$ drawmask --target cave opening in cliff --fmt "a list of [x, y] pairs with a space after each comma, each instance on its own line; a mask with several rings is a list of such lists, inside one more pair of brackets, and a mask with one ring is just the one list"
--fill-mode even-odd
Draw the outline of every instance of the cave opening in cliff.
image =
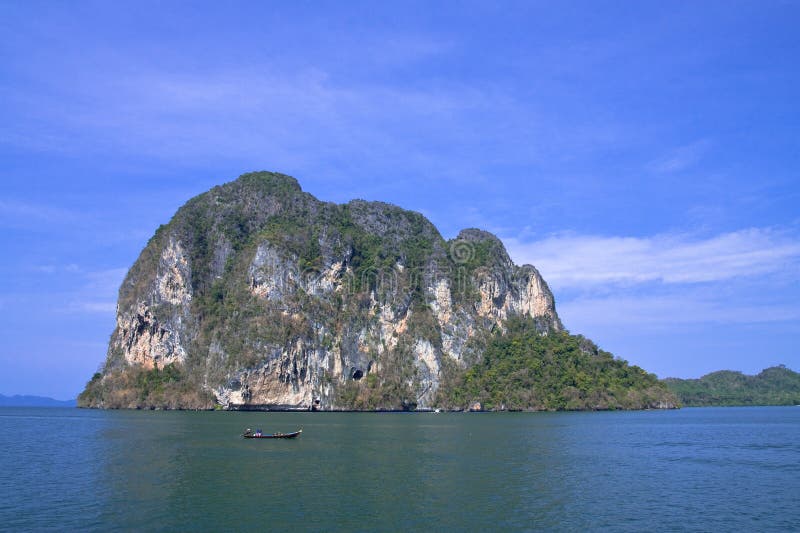
[[357, 369], [353, 371], [352, 378], [355, 380], [360, 380], [363, 376], [363, 372], [361, 369]]

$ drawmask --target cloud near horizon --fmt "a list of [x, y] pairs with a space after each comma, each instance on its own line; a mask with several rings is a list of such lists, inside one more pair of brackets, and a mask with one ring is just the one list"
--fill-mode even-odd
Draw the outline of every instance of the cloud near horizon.
[[689, 234], [663, 234], [646, 237], [621, 237], [567, 234], [556, 235], [528, 243], [512, 238], [505, 240], [509, 252], [516, 263], [530, 263], [537, 267], [556, 295], [559, 313], [567, 326], [578, 331], [601, 328], [671, 328], [694, 324], [747, 324], [800, 321], [800, 307], [782, 290], [760, 290], [764, 284], [790, 285], [800, 269], [800, 239], [790, 231], [771, 228], [750, 228], [702, 238]]
[[601, 297], [581, 297], [566, 300], [558, 305], [558, 312], [570, 327], [578, 326], [578, 331], [590, 325], [595, 328], [659, 328], [699, 324], [759, 324], [800, 320], [800, 307], [785, 303], [744, 302], [740, 301], [723, 300], [707, 294], [700, 294], [690, 291], [681, 291], [673, 294], [659, 295], [632, 295], [626, 294]]
[[510, 254], [517, 264], [530, 263], [537, 267], [551, 286], [558, 288], [590, 288], [608, 285], [627, 286], [651, 282], [667, 284], [685, 284], [724, 281], [742, 277], [765, 275], [787, 271], [796, 274], [800, 265], [800, 238], [787, 231], [771, 228], [749, 228], [700, 239], [690, 234], [661, 234], [648, 237], [628, 237], [583, 235], [568, 233], [551, 236], [538, 241], [524, 242], [515, 238], [504, 239]]

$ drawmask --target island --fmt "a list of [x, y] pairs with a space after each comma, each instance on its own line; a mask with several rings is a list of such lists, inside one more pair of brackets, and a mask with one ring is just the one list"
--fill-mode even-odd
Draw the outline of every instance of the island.
[[697, 379], [688, 379], [668, 378], [663, 381], [680, 400], [683, 405], [692, 406], [800, 405], [800, 374], [781, 365], [765, 369], [757, 375], [747, 375], [737, 371], [724, 370], [711, 373]]
[[677, 407], [677, 398], [657, 377], [604, 351], [582, 336], [569, 334], [557, 314], [553, 294], [535, 266], [514, 264], [499, 238], [481, 229], [466, 229], [447, 241], [423, 215], [387, 203], [355, 200], [342, 204], [321, 201], [304, 191], [293, 177], [271, 172], [253, 172], [191, 199], [164, 225], [158, 228], [126, 275], [119, 292], [116, 321], [102, 369], [93, 376], [78, 399], [81, 407], [127, 408], [263, 410], [499, 410], [640, 409]]

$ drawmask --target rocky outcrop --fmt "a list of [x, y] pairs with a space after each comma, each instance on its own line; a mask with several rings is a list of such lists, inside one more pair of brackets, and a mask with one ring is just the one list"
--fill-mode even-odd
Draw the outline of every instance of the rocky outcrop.
[[301, 190], [294, 178], [272, 173], [252, 173], [190, 200], [148, 243], [120, 289], [117, 317], [104, 373], [123, 372], [128, 368], [160, 369], [177, 364], [197, 388], [212, 392], [220, 405], [230, 409], [265, 408], [299, 409], [422, 408], [431, 406], [446, 368], [463, 368], [478, 359], [474, 341], [502, 327], [512, 315], [534, 318], [542, 334], [562, 328], [550, 290], [534, 266], [514, 266], [499, 238], [479, 230], [465, 230], [448, 243], [422, 215], [378, 202], [355, 201], [342, 205], [321, 202]]
[[110, 354], [122, 354], [125, 363], [129, 365], [137, 364], [147, 368], [152, 368], [185, 361], [188, 336], [186, 325], [191, 319], [191, 305], [192, 296], [190, 279], [191, 271], [187, 256], [180, 241], [171, 236], [161, 252], [155, 276], [147, 293], [132, 305], [117, 308], [117, 326], [112, 336], [109, 349]]

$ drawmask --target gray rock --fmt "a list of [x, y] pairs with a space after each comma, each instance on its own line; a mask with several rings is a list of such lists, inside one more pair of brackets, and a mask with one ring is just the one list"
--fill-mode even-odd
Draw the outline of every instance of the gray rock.
[[536, 318], [543, 334], [562, 328], [549, 287], [534, 266], [514, 266], [500, 239], [485, 231], [468, 228], [448, 243], [424, 216], [388, 204], [356, 200], [340, 205], [322, 202], [302, 191], [296, 179], [267, 172], [248, 174], [190, 200], [153, 236], [126, 277], [120, 290], [116, 326], [110, 341], [105, 373], [136, 367], [161, 368], [170, 364], [181, 365], [193, 386], [211, 392], [225, 408], [347, 409], [352, 408], [387, 409], [430, 408], [446, 366], [466, 367], [479, 357], [471, 350], [475, 340], [504, 325], [512, 315]]

